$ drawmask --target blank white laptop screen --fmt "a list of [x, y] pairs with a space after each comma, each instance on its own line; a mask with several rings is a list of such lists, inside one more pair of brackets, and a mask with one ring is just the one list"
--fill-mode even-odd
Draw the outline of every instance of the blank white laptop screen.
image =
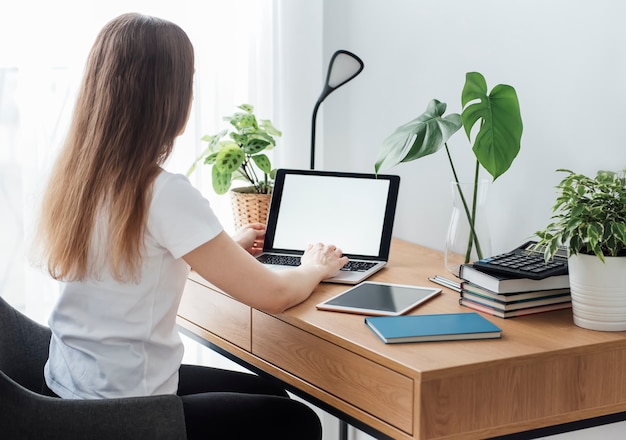
[[381, 244], [390, 180], [383, 180], [312, 175], [289, 174], [285, 176], [280, 209], [277, 217], [273, 248], [284, 249], [305, 249], [308, 244], [319, 242], [336, 244], [345, 254], [378, 255]]

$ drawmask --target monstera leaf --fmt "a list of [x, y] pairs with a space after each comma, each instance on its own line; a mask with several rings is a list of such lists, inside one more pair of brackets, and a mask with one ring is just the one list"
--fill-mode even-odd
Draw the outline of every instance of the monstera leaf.
[[437, 100], [431, 100], [428, 105], [426, 111], [415, 119], [399, 127], [384, 141], [375, 165], [376, 174], [382, 169], [388, 169], [402, 162], [408, 162], [436, 152], [442, 148], [451, 136], [462, 127], [461, 115], [453, 114], [443, 117], [447, 105]]
[[494, 180], [508, 170], [519, 151], [523, 127], [517, 95], [513, 87], [501, 84], [494, 87], [491, 93], [487, 94], [487, 85], [483, 76], [476, 72], [469, 72], [466, 76], [466, 82], [462, 92], [462, 102], [463, 110], [461, 117], [467, 137], [471, 140], [471, 132], [476, 123], [480, 123], [473, 147], [473, 151], [478, 161], [492, 176]]
[[488, 95], [484, 76], [477, 72], [468, 72], [461, 98], [463, 110], [461, 115], [454, 113], [443, 117], [447, 105], [437, 100], [430, 101], [425, 112], [413, 120], [399, 127], [384, 140], [375, 164], [375, 172], [390, 168], [402, 162], [408, 162], [436, 152], [445, 146], [451, 136], [463, 127], [470, 142], [474, 126], [478, 123], [478, 128], [472, 149], [478, 162], [495, 179], [507, 171], [519, 152], [523, 127], [517, 95], [513, 87], [501, 84], [496, 86]]

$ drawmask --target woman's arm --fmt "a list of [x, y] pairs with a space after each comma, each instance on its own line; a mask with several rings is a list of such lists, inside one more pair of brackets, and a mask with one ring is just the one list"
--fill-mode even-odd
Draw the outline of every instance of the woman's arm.
[[[247, 305], [269, 313], [279, 313], [307, 299], [316, 286], [323, 280], [332, 276], [349, 260], [343, 256], [341, 250], [331, 245], [317, 244], [309, 246], [302, 257], [302, 264], [298, 267], [277, 271], [273, 271], [257, 261], [251, 254], [246, 240], [235, 241], [226, 232], [221, 232], [216, 237], [200, 246], [183, 257], [193, 270], [220, 289]], [[249, 232], [248, 240], [255, 236]]]

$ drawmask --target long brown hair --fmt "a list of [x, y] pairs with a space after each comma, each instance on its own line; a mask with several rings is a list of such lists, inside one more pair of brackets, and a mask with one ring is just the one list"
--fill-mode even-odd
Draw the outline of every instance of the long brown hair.
[[89, 55], [67, 138], [55, 163], [43, 201], [37, 242], [50, 274], [56, 279], [79, 280], [95, 274], [89, 248], [94, 241], [94, 225], [101, 221], [108, 227], [106, 255], [97, 258], [107, 258], [112, 268], [112, 275], [119, 280], [136, 279], [140, 265], [151, 187], [163, 163], [171, 153], [175, 139], [183, 130], [188, 119], [193, 93], [194, 54], [192, 45], [184, 31], [173, 23], [153, 17], [137, 14], [125, 14], [110, 21], [100, 32]]

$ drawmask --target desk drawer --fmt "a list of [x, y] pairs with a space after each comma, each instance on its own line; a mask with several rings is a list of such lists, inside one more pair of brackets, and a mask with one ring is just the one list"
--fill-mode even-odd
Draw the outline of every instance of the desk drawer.
[[209, 288], [192, 280], [188, 280], [186, 285], [179, 309], [179, 315], [217, 336], [242, 348], [247, 351], [251, 351], [251, 308], [237, 301], [226, 295]]
[[411, 434], [413, 425], [413, 380], [400, 374], [302, 330], [296, 328], [276, 318], [254, 310], [252, 320], [253, 330], [252, 353], [267, 361], [298, 376], [302, 379], [400, 429]]

